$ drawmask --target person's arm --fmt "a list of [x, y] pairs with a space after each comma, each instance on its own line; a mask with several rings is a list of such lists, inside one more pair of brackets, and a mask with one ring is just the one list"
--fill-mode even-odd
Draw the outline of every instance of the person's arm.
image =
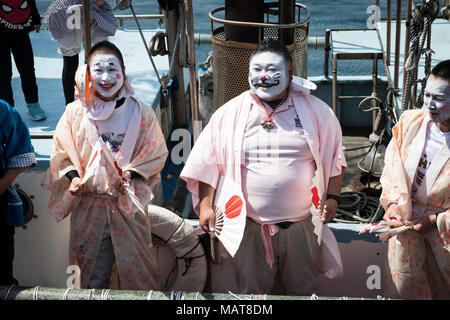
[[382, 219], [388, 222], [394, 227], [399, 227], [403, 225], [401, 217], [398, 211], [398, 207], [396, 203], [391, 203], [385, 211], [385, 213]]
[[71, 181], [75, 178], [78, 177], [78, 178], [80, 177], [77, 170], [71, 170], [64, 175]]
[[21, 168], [8, 168], [4, 176], [1, 178], [0, 179], [0, 196], [4, 194], [4, 193], [8, 188], [15, 180], [16, 178], [20, 173], [23, 169]]
[[74, 170], [70, 170], [70, 171], [65, 174], [65, 175], [70, 181], [69, 191], [70, 191], [72, 195], [77, 196], [81, 195], [83, 193], [84, 189], [82, 185], [81, 184], [82, 181], [78, 173], [78, 171]]
[[[325, 199], [324, 206], [321, 215], [321, 219], [323, 223], [327, 223], [333, 220], [336, 214], [337, 209], [338, 205], [338, 201], [335, 199]], [[332, 177], [330, 177], [328, 184], [328, 189], [326, 197], [329, 195], [340, 197], [343, 179], [345, 169], [346, 168], [342, 167], [340, 175]]]
[[432, 214], [432, 215], [423, 216], [423, 217], [409, 221], [405, 221], [405, 225], [407, 225], [411, 226], [412, 230], [413, 230], [423, 235], [424, 235], [434, 228], [436, 228], [437, 215], [436, 214]]
[[204, 231], [208, 233], [210, 232], [214, 232], [215, 216], [213, 206], [213, 202], [215, 191], [213, 187], [208, 184], [199, 181], [199, 206], [200, 212], [199, 223], [201, 227]]
[[32, 23], [33, 26], [35, 31], [38, 33], [39, 33], [41, 24], [41, 19], [36, 5], [35, 0], [31, 0], [33, 1], [29, 1], [31, 11]]

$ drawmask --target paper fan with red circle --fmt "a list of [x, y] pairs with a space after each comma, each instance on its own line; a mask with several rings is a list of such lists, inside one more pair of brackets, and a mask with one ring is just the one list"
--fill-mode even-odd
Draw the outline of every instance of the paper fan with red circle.
[[246, 220], [246, 204], [241, 189], [231, 178], [225, 177], [221, 177], [215, 196], [214, 203], [216, 216], [215, 221], [214, 233], [224, 246], [231, 256], [234, 256], [240, 245], [244, 232]]

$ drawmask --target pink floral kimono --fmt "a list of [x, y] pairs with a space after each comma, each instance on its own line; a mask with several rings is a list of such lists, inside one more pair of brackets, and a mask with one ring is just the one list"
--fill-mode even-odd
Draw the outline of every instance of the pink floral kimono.
[[[449, 147], [446, 143], [433, 160], [423, 180], [426, 185], [425, 191], [415, 194], [418, 205], [417, 210], [423, 210], [423, 214], [438, 214], [436, 228], [428, 232], [425, 237], [414, 231], [407, 231], [394, 237], [389, 240], [388, 257], [388, 266], [386, 272], [386, 282], [385, 286], [386, 296], [409, 299], [450, 298], [450, 234], [449, 230], [450, 224], [450, 154]], [[412, 110], [403, 112], [401, 119], [393, 129], [393, 137], [386, 151], [385, 160], [385, 165], [381, 178], [383, 189], [380, 201], [386, 210], [391, 202], [398, 205], [397, 217], [400, 221], [413, 220], [411, 197], [411, 187], [425, 143], [427, 125], [431, 121], [426, 110]]]
[[161, 179], [159, 175], [168, 154], [163, 135], [159, 126], [157, 118], [152, 108], [135, 99], [138, 105], [129, 123], [118, 158], [114, 160], [111, 153], [105, 145], [99, 163], [93, 176], [86, 181], [87, 192], [80, 197], [72, 196], [69, 190], [69, 179], [65, 177], [65, 173], [76, 169], [82, 179], [86, 173], [86, 169], [97, 142], [103, 142], [92, 123], [85, 115], [85, 109], [79, 100], [68, 105], [55, 130], [49, 169], [42, 183], [43, 187], [51, 191], [48, 209], [51, 215], [59, 222], [71, 214], [70, 263], [81, 268], [81, 288], [87, 287], [96, 262], [106, 222], [109, 222], [120, 285], [120, 289], [159, 289], [159, 275], [155, 253], [152, 243], [150, 219], [139, 211], [127, 192], [121, 193], [117, 191], [121, 188], [121, 171], [134, 170], [145, 179], [136, 178], [131, 180], [131, 185], [139, 202], [145, 209], [153, 196], [151, 187]]
[[[180, 176], [186, 181], [188, 190], [192, 193], [193, 204], [195, 212], [199, 215], [199, 181], [216, 187], [220, 176], [229, 176], [239, 185], [241, 185], [241, 165], [244, 160], [243, 147], [244, 131], [253, 101], [250, 91], [246, 91], [239, 96], [231, 100], [216, 111], [196, 142], [190, 154], [187, 162]], [[323, 179], [324, 191], [326, 192], [330, 177], [339, 175], [346, 164], [342, 148], [342, 136], [339, 124], [331, 109], [324, 102], [304, 91], [290, 89], [290, 94], [292, 95], [295, 107], [317, 166], [316, 175], [320, 172]], [[321, 236], [322, 238], [318, 270], [330, 278], [340, 277], [343, 273], [343, 267], [336, 239], [327, 225], [323, 225]], [[266, 246], [266, 259], [269, 263], [274, 260]]]

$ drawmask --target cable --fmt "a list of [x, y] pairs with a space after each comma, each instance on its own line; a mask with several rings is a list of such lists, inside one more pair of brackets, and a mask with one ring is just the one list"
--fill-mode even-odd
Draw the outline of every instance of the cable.
[[379, 203], [379, 199], [377, 197], [369, 196], [362, 192], [345, 192], [341, 194], [341, 202], [338, 206], [334, 220], [334, 222], [355, 224], [362, 223], [372, 223], [380, 220], [385, 212]]

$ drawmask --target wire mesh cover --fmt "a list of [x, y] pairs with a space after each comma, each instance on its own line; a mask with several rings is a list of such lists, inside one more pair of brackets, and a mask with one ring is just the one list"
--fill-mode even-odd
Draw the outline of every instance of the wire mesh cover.
[[[213, 60], [214, 106], [215, 110], [228, 101], [250, 88], [248, 82], [249, 59], [252, 52], [257, 46], [257, 44], [231, 41], [225, 41], [225, 36], [223, 27], [219, 27], [214, 31], [212, 39]], [[294, 71], [294, 75], [307, 78], [307, 31], [301, 28], [296, 28], [296, 42], [288, 47], [293, 60]], [[264, 28], [264, 39], [269, 38], [273, 38], [278, 39], [279, 29], [275, 28]]]

